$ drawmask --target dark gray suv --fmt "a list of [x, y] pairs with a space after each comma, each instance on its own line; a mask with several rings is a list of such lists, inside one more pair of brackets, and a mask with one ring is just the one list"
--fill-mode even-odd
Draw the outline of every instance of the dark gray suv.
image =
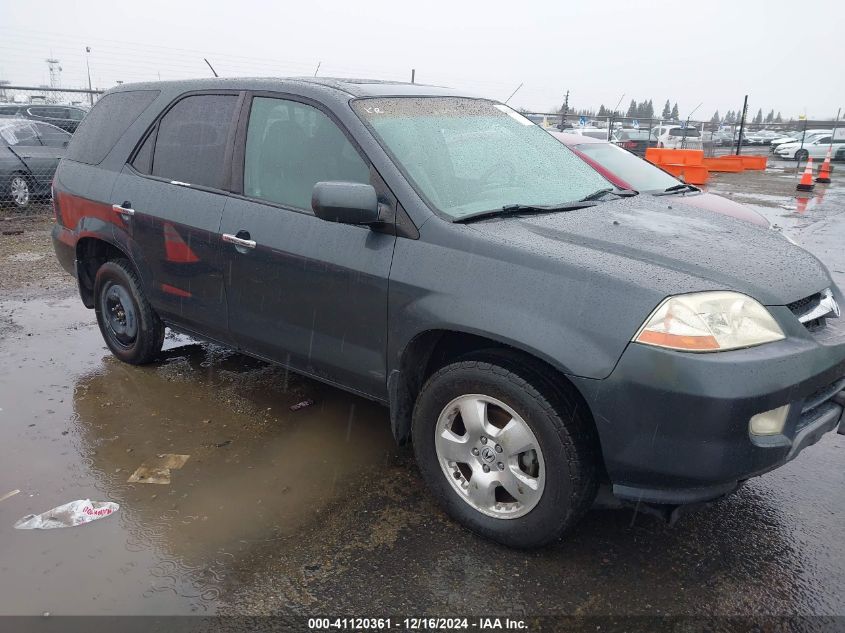
[[117, 358], [137, 364], [153, 361], [161, 349], [165, 326], [220, 343], [388, 405], [395, 439], [412, 441], [425, 482], [450, 514], [475, 531], [512, 546], [537, 546], [559, 537], [589, 508], [603, 483], [623, 502], [671, 507], [714, 499], [733, 490], [741, 481], [784, 464], [839, 423], [845, 400], [845, 328], [838, 316], [842, 295], [821, 263], [771, 230], [683, 205], [680, 188], [659, 198], [616, 189], [560, 142], [506, 105], [440, 88], [369, 81], [314, 79], [211, 79], [121, 86], [102, 97], [75, 134], [54, 180], [55, 250], [63, 266], [77, 278], [83, 303], [95, 310], [104, 339]]

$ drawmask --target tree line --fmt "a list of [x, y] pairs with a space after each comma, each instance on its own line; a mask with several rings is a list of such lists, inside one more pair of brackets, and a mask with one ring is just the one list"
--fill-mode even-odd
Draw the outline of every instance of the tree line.
[[[630, 118], [654, 119], [658, 118], [651, 99], [638, 102], [632, 98], [627, 110], [614, 110], [601, 104], [598, 110], [569, 108], [569, 113], [591, 117], [607, 117], [614, 116]], [[755, 116], [746, 122], [755, 124], [772, 123], [784, 123], [781, 113], [771, 110], [764, 116], [761, 107]], [[714, 124], [738, 124], [741, 117], [741, 112], [730, 110], [722, 117], [717, 109], [709, 121]], [[662, 120], [679, 120], [680, 114], [678, 103], [673, 104], [667, 99], [659, 116]], [[560, 113], [563, 108], [552, 108], [551, 110]]]

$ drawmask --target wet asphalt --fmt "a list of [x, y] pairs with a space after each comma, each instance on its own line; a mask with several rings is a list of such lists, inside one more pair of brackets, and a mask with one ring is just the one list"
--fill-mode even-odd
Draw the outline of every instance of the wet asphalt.
[[[533, 552], [512, 551], [477, 537], [450, 521], [426, 494], [409, 449], [393, 445], [386, 410], [370, 402], [223, 349], [169, 334], [161, 362], [141, 368], [121, 364], [106, 351], [92, 312], [84, 308], [71, 287], [38, 292], [23, 287], [0, 296], [0, 495], [16, 489], [21, 492], [0, 502], [0, 614], [115, 614], [486, 615], [845, 615], [845, 436], [829, 434], [785, 467], [747, 483], [740, 491], [668, 526], [653, 517], [628, 510], [593, 510], [562, 543]], [[845, 173], [801, 200], [793, 196], [797, 173], [777, 166], [765, 172], [718, 176], [708, 189], [752, 206], [826, 263], [840, 287], [845, 287]], [[46, 531], [14, 531], [15, 520], [75, 499], [120, 503], [117, 514], [79, 527]], [[170, 471], [170, 484], [128, 483], [134, 470], [170, 453], [190, 456], [182, 468]], [[291, 406], [308, 401], [314, 404], [292, 411]]]

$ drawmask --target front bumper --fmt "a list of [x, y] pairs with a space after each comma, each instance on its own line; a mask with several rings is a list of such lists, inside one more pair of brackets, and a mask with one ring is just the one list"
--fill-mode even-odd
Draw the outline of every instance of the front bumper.
[[[819, 336], [810, 333], [797, 323], [785, 340], [748, 349], [710, 354], [689, 354], [631, 343], [610, 376], [603, 380], [575, 379], [596, 420], [606, 468], [617, 498], [660, 504], [686, 504], [707, 501], [732, 491], [742, 481], [785, 464], [842, 421], [845, 398], [845, 323], [835, 318]], [[788, 404], [792, 406], [781, 436], [750, 436], [749, 427], [750, 416]]]

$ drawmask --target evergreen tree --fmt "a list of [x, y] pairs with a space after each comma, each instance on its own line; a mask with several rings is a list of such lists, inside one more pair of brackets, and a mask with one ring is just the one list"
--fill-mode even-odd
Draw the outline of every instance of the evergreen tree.
[[653, 103], [651, 99], [646, 102], [646, 106], [643, 117], [651, 119], [655, 115]]
[[664, 106], [661, 116], [664, 119], [668, 119], [671, 117], [671, 113], [670, 104], [668, 98]]
[[606, 109], [604, 105], [602, 103], [598, 111], [598, 116], [601, 117], [606, 117], [608, 114]]
[[773, 108], [766, 116], [765, 121], [767, 123], [771, 123], [774, 121], [775, 115]]
[[761, 124], [763, 120], [763, 118], [762, 109], [758, 109], [758, 111], [757, 115], [753, 118], [753, 123], [757, 124]]
[[776, 116], [774, 120], [774, 122], [778, 123], [782, 123], [783, 121], [782, 116], [780, 111], [779, 111]]
[[678, 120], [679, 118], [679, 110], [677, 102], [675, 102], [672, 108], [670, 117], [671, 116], [672, 120]]
[[711, 118], [711, 123], [718, 125], [721, 121], [720, 117], [719, 112], [720, 111], [716, 110]]
[[636, 101], [632, 99], [626, 114], [627, 117], [633, 118], [637, 116], [637, 105]]

